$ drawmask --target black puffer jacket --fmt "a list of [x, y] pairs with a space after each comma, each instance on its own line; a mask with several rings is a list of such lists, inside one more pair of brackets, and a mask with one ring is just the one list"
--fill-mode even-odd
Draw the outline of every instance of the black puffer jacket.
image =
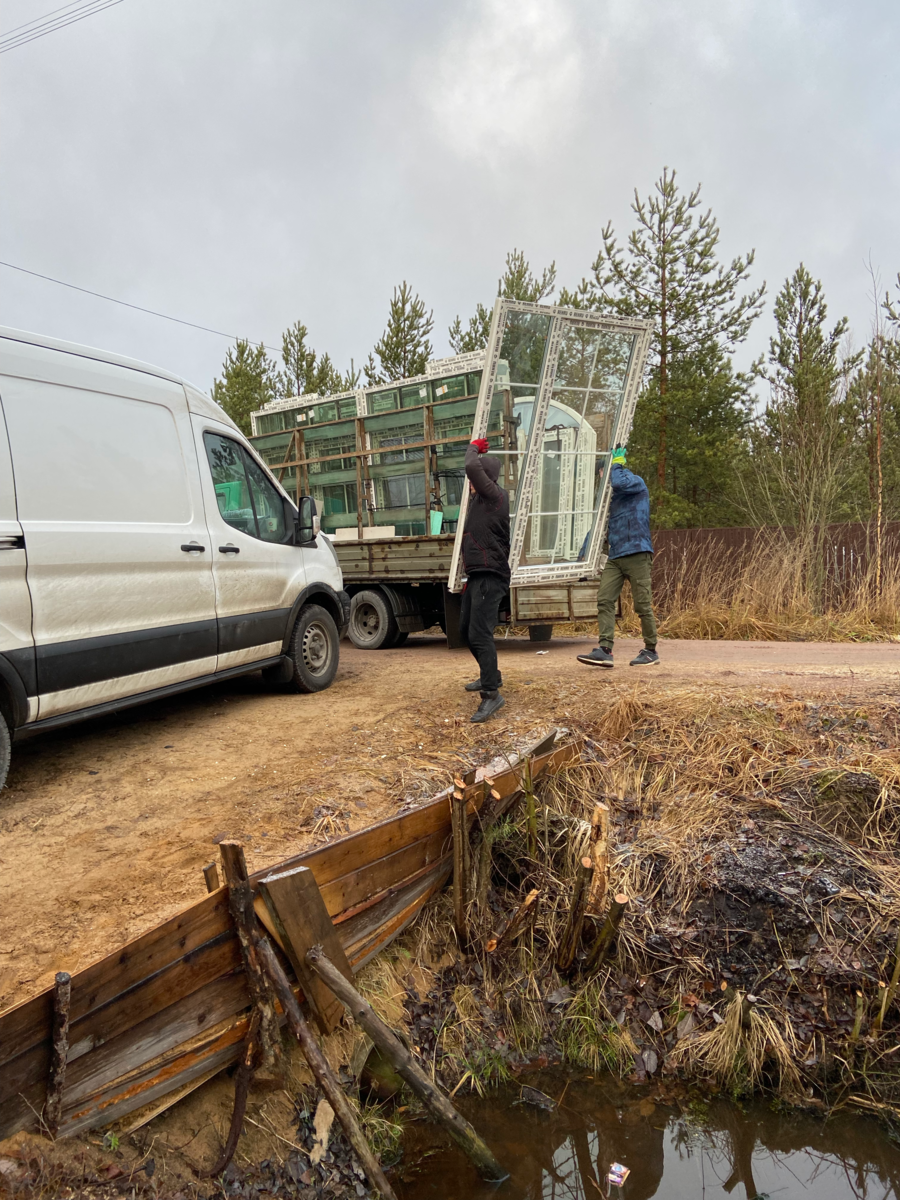
[[463, 557], [466, 574], [491, 573], [508, 582], [510, 578], [509, 558], [510, 534], [509, 496], [497, 482], [501, 464], [497, 458], [479, 455], [474, 445], [469, 444], [465, 458], [466, 473], [477, 493], [469, 498], [463, 540]]

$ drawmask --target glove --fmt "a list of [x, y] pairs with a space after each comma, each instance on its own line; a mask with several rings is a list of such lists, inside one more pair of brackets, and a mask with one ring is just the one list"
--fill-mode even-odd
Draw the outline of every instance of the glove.
[[612, 464], [615, 465], [626, 466], [626, 448], [623, 446], [617, 446], [612, 456]]
[[473, 439], [471, 444], [475, 446], [479, 454], [486, 454], [489, 449], [489, 443], [487, 438], [480, 438], [478, 439]]

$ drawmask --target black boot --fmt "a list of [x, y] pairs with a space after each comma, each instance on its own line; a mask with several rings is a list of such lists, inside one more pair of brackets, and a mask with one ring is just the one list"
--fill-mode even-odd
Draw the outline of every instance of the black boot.
[[473, 723], [482, 723], [486, 721], [505, 705], [505, 701], [499, 691], [481, 691], [481, 703], [478, 709], [469, 720]]
[[[465, 685], [465, 690], [468, 692], [482, 691], [482, 684], [480, 678]], [[502, 675], [498, 686], [502, 688]]]

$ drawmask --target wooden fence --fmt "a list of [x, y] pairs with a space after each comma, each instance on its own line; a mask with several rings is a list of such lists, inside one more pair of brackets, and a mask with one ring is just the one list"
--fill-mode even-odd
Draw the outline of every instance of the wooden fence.
[[[665, 530], [654, 531], [654, 594], [663, 605], [678, 584], [689, 593], [712, 570], [728, 576], [736, 582], [754, 556], [782, 540], [789, 542], [794, 536], [794, 530], [788, 527], [721, 527]], [[876, 552], [876, 530], [874, 524], [844, 523], [827, 526], [825, 545], [825, 585], [828, 602], [835, 604], [874, 567]], [[882, 526], [882, 559], [884, 571], [896, 571], [900, 566], [900, 522], [888, 522]]]

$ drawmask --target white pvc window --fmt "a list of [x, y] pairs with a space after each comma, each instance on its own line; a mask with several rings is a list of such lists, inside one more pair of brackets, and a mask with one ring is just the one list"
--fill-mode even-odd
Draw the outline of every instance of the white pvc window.
[[[472, 437], [488, 437], [492, 454], [502, 459], [501, 482], [510, 495], [512, 531], [510, 561], [513, 586], [541, 582], [568, 582], [597, 576], [604, 562], [602, 551], [608, 507], [610, 458], [614, 446], [627, 440], [649, 345], [650, 322], [606, 317], [577, 310], [505, 300], [496, 301]], [[463, 496], [450, 583], [457, 590], [462, 582], [461, 539], [468, 496]]]

